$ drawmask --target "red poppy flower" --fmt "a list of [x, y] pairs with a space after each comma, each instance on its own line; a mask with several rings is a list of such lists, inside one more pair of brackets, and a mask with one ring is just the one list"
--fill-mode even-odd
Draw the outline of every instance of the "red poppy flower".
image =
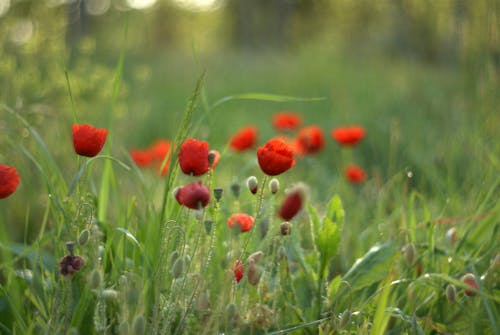
[[186, 174], [191, 174], [195, 176], [200, 176], [207, 172], [209, 168], [208, 155], [208, 143], [203, 141], [199, 141], [195, 139], [187, 139], [181, 146], [179, 153], [179, 164], [182, 171]]
[[359, 183], [365, 180], [366, 178], [366, 174], [364, 170], [360, 167], [356, 165], [352, 164], [345, 169], [345, 175], [348, 180], [352, 183]]
[[297, 135], [296, 141], [296, 145], [298, 153], [303, 154], [310, 154], [315, 153], [321, 150], [324, 146], [324, 138], [323, 131], [320, 127], [316, 126], [309, 126], [300, 130]]
[[108, 133], [107, 129], [99, 128], [99, 129], [87, 124], [74, 124], [72, 127], [73, 143], [75, 152], [79, 155], [87, 157], [93, 157], [97, 155], [101, 150], [105, 143]]
[[60, 267], [60, 271], [61, 275], [66, 278], [70, 278], [84, 266], [84, 261], [82, 257], [74, 255], [68, 255], [61, 258], [59, 263]]
[[199, 209], [207, 206], [210, 200], [210, 192], [208, 187], [202, 185], [201, 181], [197, 181], [184, 186], [179, 188], [175, 194], [176, 199], [178, 203], [192, 209]]
[[233, 264], [231, 268], [231, 269], [233, 272], [236, 282], [240, 282], [243, 277], [244, 273], [244, 268], [243, 264], [240, 260], [236, 260]]
[[278, 112], [273, 115], [272, 119], [273, 125], [276, 130], [291, 130], [295, 129], [301, 125], [302, 119], [301, 115], [293, 112], [281, 111], [283, 112]]
[[305, 186], [302, 184], [298, 184], [291, 189], [288, 193], [279, 210], [278, 214], [282, 219], [286, 221], [290, 221], [294, 217], [295, 217], [302, 208], [305, 202], [306, 190]]
[[15, 168], [4, 164], [0, 165], [0, 199], [6, 198], [15, 192], [20, 182], [20, 177]]
[[241, 129], [237, 132], [233, 136], [230, 142], [230, 146], [233, 150], [238, 151], [243, 151], [251, 148], [255, 145], [257, 138], [257, 128], [253, 126], [248, 126]]
[[365, 131], [363, 127], [359, 126], [349, 126], [345, 127], [338, 127], [333, 129], [331, 135], [340, 145], [345, 146], [353, 146], [357, 144], [365, 135]]
[[243, 213], [235, 213], [230, 216], [227, 221], [228, 226], [232, 229], [234, 225], [239, 225], [241, 233], [249, 231], [252, 227], [254, 222], [254, 218], [251, 216], [247, 214]]
[[258, 162], [260, 167], [265, 174], [272, 176], [278, 175], [286, 171], [292, 167], [295, 163], [292, 150], [283, 140], [277, 138], [269, 140], [264, 146], [259, 148], [257, 152]]
[[154, 160], [161, 162], [163, 161], [165, 157], [169, 152], [171, 144], [171, 142], [167, 140], [159, 139], [152, 144], [149, 150]]
[[144, 167], [148, 166], [152, 163], [153, 159], [153, 155], [151, 154], [150, 150], [136, 149], [130, 151], [130, 155], [135, 164], [140, 167]]

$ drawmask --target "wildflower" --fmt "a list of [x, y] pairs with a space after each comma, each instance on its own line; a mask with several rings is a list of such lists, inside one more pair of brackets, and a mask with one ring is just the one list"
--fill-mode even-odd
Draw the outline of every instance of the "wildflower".
[[305, 186], [302, 184], [298, 184], [291, 189], [288, 193], [279, 210], [278, 214], [282, 219], [286, 221], [290, 221], [294, 217], [295, 217], [302, 208], [305, 202], [306, 190]]
[[210, 168], [213, 169], [215, 168], [219, 161], [221, 156], [220, 155], [219, 151], [215, 150], [210, 150], [208, 153], [208, 160]]
[[[479, 288], [475, 275], [471, 273], [468, 273], [461, 277], [461, 281], [465, 284], [473, 289], [478, 290]], [[467, 289], [464, 290], [465, 295], [470, 296], [475, 296], [476, 294], [477, 293], [473, 290]]]
[[272, 120], [273, 125], [276, 130], [291, 130], [295, 129], [300, 126], [302, 122], [302, 118], [300, 114], [292, 112], [282, 111], [283, 112], [278, 112], [273, 115]]
[[77, 272], [82, 268], [84, 264], [84, 259], [79, 256], [74, 255], [70, 254], [65, 256], [61, 258], [59, 263], [60, 267], [60, 273], [66, 278], [70, 278], [74, 275], [73, 274]]
[[161, 139], [159, 139], [154, 142], [148, 150], [155, 161], [162, 162], [168, 154], [170, 150], [171, 144], [171, 142], [167, 140]]
[[135, 149], [130, 151], [130, 155], [135, 164], [140, 167], [146, 167], [150, 165], [154, 159], [153, 156], [149, 150], [137, 149]]
[[296, 142], [296, 149], [299, 154], [310, 154], [318, 152], [324, 147], [324, 138], [323, 131], [320, 127], [316, 126], [309, 126], [300, 130], [297, 135]]
[[248, 188], [252, 194], [256, 194], [258, 190], [258, 181], [256, 177], [255, 176], [251, 176], [247, 179], [246, 183]]
[[251, 148], [255, 145], [257, 138], [257, 128], [253, 126], [248, 126], [242, 128], [234, 134], [230, 142], [230, 147], [235, 151], [243, 151]]
[[275, 138], [270, 140], [261, 147], [257, 151], [258, 162], [260, 167], [265, 174], [272, 176], [278, 175], [286, 171], [292, 167], [295, 163], [292, 150], [283, 140]]
[[179, 164], [182, 171], [186, 174], [191, 174], [195, 176], [200, 176], [207, 172], [209, 168], [208, 155], [208, 143], [203, 141], [199, 141], [195, 139], [188, 139], [180, 146], [179, 157]]
[[231, 271], [232, 269], [234, 275], [234, 279], [239, 283], [243, 277], [244, 273], [244, 268], [243, 264], [240, 260], [236, 260], [233, 264], [231, 268]]
[[1, 163], [0, 168], [0, 199], [6, 198], [15, 192], [20, 182], [20, 177], [15, 168]]
[[210, 192], [208, 187], [202, 185], [201, 181], [197, 181], [189, 184], [183, 187], [178, 188], [174, 195], [177, 200], [180, 204], [192, 209], [199, 209], [204, 207], [208, 205], [210, 198]]
[[335, 140], [342, 146], [353, 146], [357, 144], [365, 135], [365, 131], [363, 127], [359, 126], [348, 126], [346, 127], [338, 127], [333, 129], [331, 134], [334, 140]]
[[366, 178], [366, 174], [364, 170], [360, 167], [356, 165], [352, 164], [345, 169], [345, 175], [348, 181], [354, 184], [359, 183], [365, 180]]
[[74, 124], [72, 127], [73, 143], [75, 152], [79, 155], [87, 157], [93, 157], [97, 155], [101, 150], [105, 143], [108, 133], [107, 129], [101, 128], [97, 129], [90, 125], [86, 124]]
[[232, 229], [234, 225], [239, 225], [241, 233], [249, 231], [252, 227], [254, 223], [254, 218], [251, 216], [247, 214], [243, 213], [235, 213], [230, 216], [227, 221], [228, 226]]

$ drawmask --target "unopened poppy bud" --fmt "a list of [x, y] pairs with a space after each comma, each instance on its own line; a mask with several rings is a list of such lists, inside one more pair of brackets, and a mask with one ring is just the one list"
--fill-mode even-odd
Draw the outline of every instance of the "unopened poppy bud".
[[260, 272], [257, 266], [253, 260], [251, 260], [248, 264], [247, 278], [249, 283], [254, 286], [257, 285], [260, 279]]
[[172, 264], [177, 260], [179, 256], [179, 252], [177, 250], [173, 250], [175, 251], [172, 251], [169, 257], [169, 261], [171, 265]]
[[118, 329], [118, 334], [121, 335], [128, 335], [129, 333], [129, 325], [127, 321], [124, 321], [120, 323]]
[[457, 236], [456, 229], [453, 227], [446, 231], [446, 235], [445, 236], [448, 243], [451, 247], [453, 247], [456, 241]]
[[184, 261], [182, 258], [178, 258], [173, 265], [171, 269], [172, 275], [175, 279], [179, 278], [183, 274], [184, 268]]
[[248, 257], [247, 261], [250, 262], [252, 260], [256, 263], [258, 262], [263, 255], [263, 253], [262, 251], [258, 251], [253, 253]]
[[132, 331], [134, 335], [143, 335], [145, 334], [146, 324], [144, 317], [141, 315], [137, 315], [139, 316], [136, 316], [133, 322]]
[[236, 260], [233, 264], [231, 268], [231, 269], [233, 272], [234, 278], [237, 283], [239, 283], [243, 277], [244, 273], [244, 268], [243, 264], [240, 260]]
[[283, 222], [280, 226], [280, 231], [282, 236], [290, 235], [291, 233], [291, 227], [292, 229], [290, 222], [286, 221], [287, 222]]
[[279, 183], [278, 179], [274, 178], [272, 178], [269, 183], [269, 188], [272, 195], [276, 194], [279, 190]]
[[213, 192], [214, 194], [214, 196], [217, 202], [219, 202], [221, 200], [223, 192], [223, 189], [221, 188], [214, 188]]
[[233, 195], [236, 198], [238, 198], [240, 193], [240, 185], [237, 183], [232, 183], [230, 187]]
[[79, 234], [78, 239], [78, 244], [81, 246], [85, 245], [88, 241], [89, 239], [90, 233], [88, 229], [85, 229]]
[[95, 289], [93, 290], [100, 288], [100, 287], [102, 280], [101, 274], [99, 270], [95, 269], [94, 269], [90, 275], [89, 284], [90, 289]]
[[229, 320], [234, 318], [236, 317], [238, 313], [236, 305], [233, 303], [231, 303], [226, 306], [226, 315]]
[[[468, 286], [476, 290], [480, 289], [479, 288], [475, 275], [471, 273], [468, 273], [461, 277], [461, 281]], [[476, 292], [472, 290], [468, 289], [465, 289], [464, 291], [465, 295], [470, 296], [475, 296], [476, 294]]]
[[256, 194], [258, 189], [258, 181], [256, 177], [255, 176], [251, 176], [247, 179], [246, 183], [248, 188], [252, 194]]
[[338, 325], [339, 329], [342, 329], [348, 325], [351, 319], [351, 313], [349, 310], [345, 310], [341, 315], [339, 320], [339, 324]]
[[116, 301], [118, 298], [118, 293], [116, 290], [110, 289], [106, 289], [102, 291], [102, 296], [107, 302]]
[[409, 243], [411, 244], [406, 245], [404, 249], [406, 260], [408, 266], [412, 266], [414, 262], [416, 255], [417, 252], [414, 244], [413, 243]]
[[452, 284], [448, 284], [446, 288], [446, 297], [448, 301], [453, 302], [456, 300], [456, 289], [454, 285]]
[[279, 261], [287, 259], [286, 250], [284, 246], [279, 246], [279, 248], [277, 250], [277, 260]]

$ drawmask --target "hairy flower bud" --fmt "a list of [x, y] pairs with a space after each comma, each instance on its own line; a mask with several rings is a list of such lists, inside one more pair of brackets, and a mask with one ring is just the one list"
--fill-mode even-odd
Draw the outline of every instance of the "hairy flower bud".
[[448, 301], [453, 302], [456, 300], [456, 289], [454, 285], [452, 284], [448, 284], [445, 291], [446, 295]]
[[89, 240], [90, 232], [88, 229], [85, 229], [79, 234], [78, 239], [78, 244], [81, 246], [85, 245], [88, 241]]
[[269, 188], [272, 195], [276, 194], [279, 190], [279, 183], [278, 179], [274, 178], [272, 178], [269, 183]]
[[256, 194], [258, 190], [258, 181], [256, 177], [255, 176], [251, 176], [247, 179], [246, 183], [248, 188], [252, 194]]
[[[479, 288], [475, 275], [471, 273], [468, 273], [461, 277], [461, 281], [465, 284], [473, 289], [478, 290]], [[465, 295], [470, 296], [475, 296], [476, 294], [477, 293], [473, 290], [467, 289], [464, 290]]]

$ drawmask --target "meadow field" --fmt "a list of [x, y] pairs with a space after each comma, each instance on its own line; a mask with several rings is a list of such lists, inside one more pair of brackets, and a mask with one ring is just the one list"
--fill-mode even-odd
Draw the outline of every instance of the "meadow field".
[[[0, 334], [500, 334], [500, 33], [498, 1], [482, 0], [469, 4], [450, 0], [434, 3], [415, 0], [358, 4], [345, 0], [321, 0], [314, 6], [306, 1], [276, 1], [280, 14], [274, 17], [264, 1], [255, 1], [255, 17], [272, 18], [244, 29], [231, 25], [241, 9], [237, 1], [92, 1], [0, 1]], [[269, 28], [284, 24], [287, 34]]]

